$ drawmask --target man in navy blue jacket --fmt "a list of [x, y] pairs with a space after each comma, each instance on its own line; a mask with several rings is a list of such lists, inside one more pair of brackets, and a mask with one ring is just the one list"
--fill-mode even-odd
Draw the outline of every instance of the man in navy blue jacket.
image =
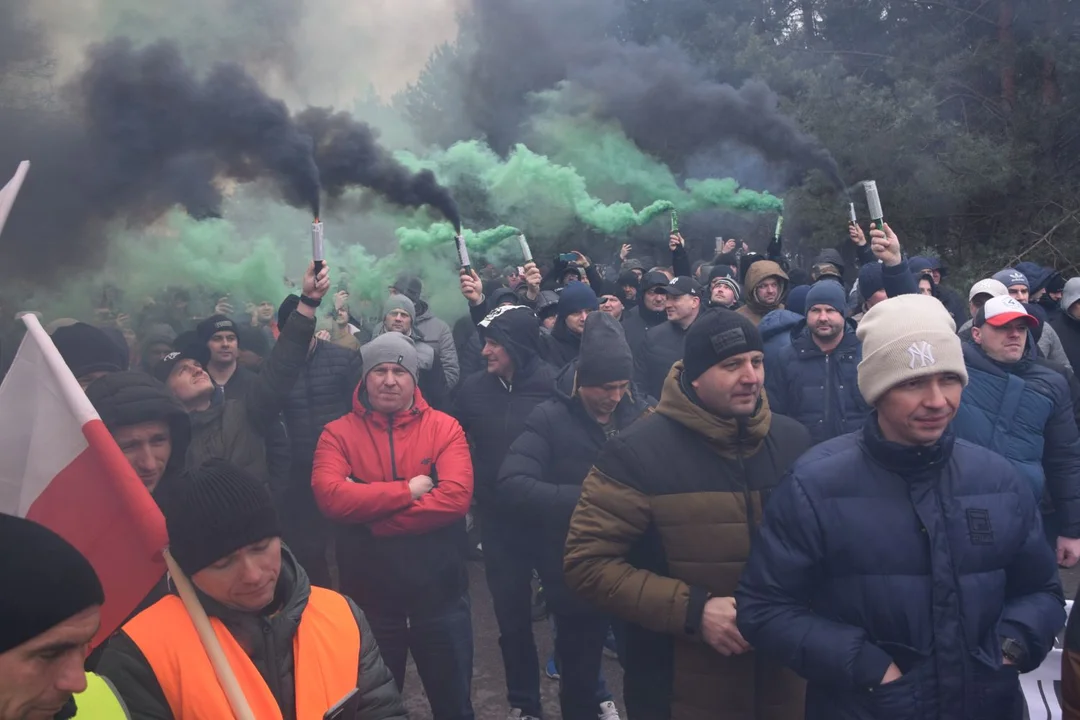
[[877, 720], [929, 718], [956, 720], [1018, 720], [1023, 714], [1018, 674], [1040, 665], [1064, 623], [1063, 598], [1053, 553], [1045, 542], [1034, 496], [1010, 462], [998, 455], [956, 438], [949, 428], [958, 406], [968, 374], [953, 320], [936, 298], [907, 294], [881, 302], [869, 311], [857, 330], [864, 352], [858, 375], [859, 388], [874, 410], [861, 431], [831, 439], [801, 456], [773, 495], [736, 594], [738, 627], [746, 641], [768, 659], [784, 663], [807, 679], [806, 716], [807, 720]]

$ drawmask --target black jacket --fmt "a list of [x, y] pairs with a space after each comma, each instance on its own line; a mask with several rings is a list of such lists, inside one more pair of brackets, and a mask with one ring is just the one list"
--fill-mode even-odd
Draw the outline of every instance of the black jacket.
[[804, 322], [791, 331], [792, 342], [775, 353], [775, 357], [766, 357], [766, 387], [772, 411], [794, 418], [806, 426], [814, 444], [860, 429], [871, 408], [864, 400], [858, 386], [858, 365], [862, 357], [861, 344], [857, 338], [854, 323], [847, 323], [841, 343], [829, 354], [821, 352]]
[[459, 389], [452, 414], [462, 426], [470, 442], [474, 468], [474, 496], [478, 504], [485, 505], [494, 503], [494, 490], [499, 469], [510, 446], [524, 429], [526, 419], [535, 407], [552, 396], [555, 389], [556, 369], [535, 357], [523, 372], [519, 370], [512, 383], [506, 383], [499, 377], [486, 371], [479, 372], [465, 379]]
[[541, 357], [555, 368], [560, 369], [564, 367], [579, 355], [581, 336], [573, 334], [566, 326], [564, 319], [558, 319], [550, 334], [543, 334], [540, 339]]
[[[522, 529], [532, 565], [540, 574], [548, 607], [559, 613], [590, 612], [591, 608], [567, 590], [563, 576], [563, 552], [571, 517], [580, 495], [581, 485], [608, 438], [604, 430], [588, 413], [575, 393], [576, 360], [565, 368], [557, 379], [555, 396], [538, 405], [527, 418], [523, 432], [513, 442], [503, 462], [495, 488], [496, 501], [509, 521]], [[635, 388], [623, 397], [613, 415], [613, 434], [620, 432], [644, 414], [650, 407]]]
[[[656, 398], [660, 397], [664, 383], [674, 363], [682, 359], [685, 337], [688, 330], [671, 321], [667, 321], [648, 330], [638, 350], [634, 353], [635, 365], [635, 381], [640, 388], [650, 396]], [[726, 312], [726, 310], [707, 309], [703, 306], [700, 311], [698, 317], [707, 312]]]
[[[627, 342], [636, 359], [640, 347], [649, 329], [657, 326], [667, 321], [666, 311], [649, 311], [644, 304], [644, 298], [640, 297], [636, 308], [624, 312], [622, 323]], [[644, 295], [644, 289], [640, 291]]]
[[[1064, 624], [1063, 599], [1054, 556], [1044, 537], [1035, 503], [1025, 482], [1004, 458], [956, 438], [948, 431], [933, 447], [909, 448], [883, 440], [874, 415], [860, 432], [841, 436], [815, 447], [799, 459], [772, 496], [736, 594], [738, 627], [756, 653], [783, 662], [808, 680], [805, 717], [809, 720], [864, 720], [934, 718], [961, 720], [1009, 720], [1018, 689], [1017, 674], [1037, 667], [1052, 647], [1054, 637]], [[1001, 667], [1001, 638], [1013, 638], [1026, 649], [1027, 659], [1016, 669]], [[904, 676], [884, 687], [879, 684], [890, 662], [898, 666]]]
[[[310, 586], [307, 575], [283, 545], [281, 574], [278, 581], [278, 593], [272, 612], [256, 615], [231, 610], [199, 592], [200, 599], [208, 615], [220, 619], [242, 646], [248, 648], [253, 663], [277, 700], [285, 720], [308, 720], [296, 717], [293, 640], [310, 595]], [[133, 718], [140, 720], [173, 720], [174, 716], [151, 667], [136, 644], [122, 630], [112, 637], [97, 669], [98, 674], [109, 679], [125, 702]], [[357, 686], [361, 700], [356, 720], [403, 720], [407, 717], [393, 676], [384, 664], [373, 634], [363, 614], [350, 599], [349, 604], [360, 631], [361, 641]]]

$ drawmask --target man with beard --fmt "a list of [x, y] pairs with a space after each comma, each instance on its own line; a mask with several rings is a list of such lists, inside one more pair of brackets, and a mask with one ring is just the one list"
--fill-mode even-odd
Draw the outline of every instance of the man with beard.
[[598, 299], [595, 293], [589, 285], [574, 282], [564, 287], [560, 294], [556, 322], [550, 334], [541, 336], [541, 355], [549, 363], [557, 368], [561, 368], [577, 357], [580, 347], [581, 336], [587, 315], [599, 309]]
[[770, 312], [783, 307], [783, 300], [788, 288], [788, 276], [777, 262], [769, 260], [758, 260], [749, 266], [743, 280], [743, 287], [747, 290], [746, 304], [736, 311], [749, 319], [756, 325], [760, 324], [763, 317]]
[[664, 288], [667, 298], [665, 309], [668, 321], [648, 331], [635, 357], [635, 382], [649, 397], [658, 398], [673, 364], [683, 358], [683, 345], [687, 332], [702, 312], [702, 288], [690, 277], [677, 277], [669, 282]]
[[1003, 455], [1026, 480], [1036, 502], [1049, 498], [1043, 522], [1048, 541], [1057, 551], [1058, 563], [1071, 568], [1080, 558], [1080, 434], [1076, 424], [1068, 381], [1062, 373], [1037, 361], [1037, 351], [1028, 330], [1039, 323], [1018, 301], [1008, 295], [988, 299], [974, 319], [971, 343], [964, 343], [963, 354], [970, 382], [963, 392], [963, 400], [953, 425], [958, 437]]
[[782, 720], [802, 720], [804, 686], [794, 674], [752, 650], [735, 626], [742, 609], [733, 596], [763, 508], [785, 472], [810, 443], [807, 431], [795, 421], [772, 413], [765, 395], [762, 339], [753, 323], [737, 313], [714, 311], [703, 314], [686, 335], [684, 359], [670, 368], [656, 412], [640, 420], [606, 443], [584, 483], [567, 538], [564, 562], [566, 584], [582, 598], [628, 622], [624, 688], [629, 718], [693, 720], [731, 717]]
[[554, 395], [556, 370], [539, 357], [540, 330], [536, 314], [528, 307], [511, 305], [495, 308], [478, 326], [487, 368], [466, 378], [457, 393], [453, 415], [459, 420], [473, 448], [476, 510], [482, 538], [485, 572], [497, 620], [510, 709], [522, 717], [538, 717], [542, 714], [539, 682], [540, 668], [532, 626], [532, 572], [523, 530], [496, 507], [494, 489], [499, 469], [512, 442], [523, 432], [526, 419], [535, 407]]
[[766, 354], [766, 388], [773, 411], [796, 419], [808, 429], [815, 444], [861, 428], [870, 409], [859, 392], [857, 382], [857, 367], [862, 358], [862, 347], [856, 335], [854, 324], [848, 324], [845, 292], [837, 281], [827, 278], [813, 284], [806, 298], [806, 321], [791, 331], [792, 343], [778, 350], [773, 358]]
[[639, 301], [636, 308], [626, 313], [623, 322], [627, 342], [635, 358], [648, 330], [667, 321], [666, 309], [667, 296], [664, 289], [669, 284], [669, 278], [663, 273], [656, 271], [650, 271], [643, 276], [640, 284], [638, 297]]
[[968, 398], [960, 399], [969, 375], [951, 315], [935, 298], [906, 294], [880, 302], [867, 313], [857, 331], [865, 352], [857, 375], [861, 393], [875, 409], [861, 431], [831, 439], [801, 456], [772, 495], [736, 594], [738, 629], [757, 657], [783, 663], [807, 679], [806, 720], [877, 720], [887, 718], [949, 718], [953, 720], [1018, 720], [1023, 714], [1017, 674], [1039, 667], [1064, 622], [1062, 591], [1053, 557], [1042, 536], [1036, 500], [1006, 459], [957, 438], [949, 424]]

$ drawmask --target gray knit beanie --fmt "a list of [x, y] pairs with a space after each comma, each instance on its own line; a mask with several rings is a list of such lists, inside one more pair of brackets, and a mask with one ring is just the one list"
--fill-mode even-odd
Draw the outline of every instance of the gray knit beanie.
[[403, 310], [408, 313], [411, 319], [415, 321], [416, 315], [415, 304], [407, 296], [399, 294], [394, 294], [389, 296], [383, 307], [383, 320], [393, 310]]
[[397, 332], [387, 332], [380, 335], [361, 347], [361, 353], [364, 371], [364, 378], [373, 369], [382, 363], [392, 363], [400, 365], [408, 371], [413, 378], [414, 382], [418, 382], [418, 359], [413, 339]]

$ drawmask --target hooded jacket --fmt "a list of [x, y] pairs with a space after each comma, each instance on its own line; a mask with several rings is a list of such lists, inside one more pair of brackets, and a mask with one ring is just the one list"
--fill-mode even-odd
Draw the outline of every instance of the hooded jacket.
[[528, 308], [513, 308], [496, 317], [487, 328], [480, 328], [481, 336], [489, 336], [507, 350], [515, 369], [512, 381], [508, 382], [485, 369], [470, 376], [463, 381], [455, 400], [453, 414], [464, 430], [473, 448], [473, 460], [475, 467], [475, 496], [479, 505], [493, 507], [495, 482], [506, 453], [512, 442], [523, 432], [525, 420], [535, 407], [554, 395], [556, 370], [540, 358], [538, 348], [540, 335], [536, 315]]
[[791, 344], [779, 350], [774, 358], [766, 357], [766, 388], [773, 411], [796, 419], [807, 428], [814, 444], [860, 429], [871, 409], [864, 400], [858, 386], [858, 365], [862, 358], [861, 342], [857, 339], [855, 323], [847, 322], [839, 345], [827, 354], [817, 346], [805, 322], [790, 331]]
[[[362, 381], [354, 394], [352, 412], [326, 426], [316, 449], [312, 480], [315, 498], [324, 515], [344, 526], [339, 534], [338, 553], [342, 590], [363, 607], [384, 610], [437, 608], [459, 597], [466, 587], [464, 557], [465, 517], [472, 497], [473, 474], [468, 445], [461, 427], [452, 417], [430, 408], [418, 388], [414, 390], [412, 407], [389, 416], [369, 408]], [[430, 476], [436, 487], [414, 501], [407, 482], [417, 476]]]
[[[876, 416], [871, 416], [862, 430], [821, 443], [799, 459], [773, 495], [736, 595], [738, 628], [757, 653], [786, 664], [807, 679], [806, 720], [1012, 720], [1018, 693], [1017, 671], [1026, 672], [1042, 663], [1064, 621], [1063, 600], [1054, 555], [1044, 538], [1035, 502], [1012, 466], [1000, 456], [956, 438], [947, 430], [936, 445], [914, 448], [887, 442], [881, 435]], [[1017, 640], [1026, 649], [1027, 661], [1019, 669], [1001, 666], [1001, 638]], [[895, 663], [904, 676], [884, 686], [880, 683], [890, 663]]]
[[434, 316], [426, 302], [418, 299], [414, 299], [417, 315], [413, 323], [413, 329], [438, 355], [446, 381], [446, 387], [452, 391], [458, 384], [460, 377], [460, 370], [456, 347], [450, 327], [442, 320]]
[[666, 311], [651, 311], [646, 308], [644, 302], [644, 289], [641, 289], [637, 308], [625, 310], [622, 323], [627, 342], [632, 352], [636, 358], [648, 330], [667, 321]]
[[1080, 371], [1080, 322], [1074, 318], [1067, 312], [1061, 312], [1056, 319], [1052, 320], [1050, 325], [1055, 331], [1062, 345], [1062, 349], [1069, 361], [1071, 367]]
[[796, 327], [805, 322], [805, 316], [787, 309], [779, 309], [766, 314], [758, 326], [764, 345], [766, 368], [766, 381], [769, 376], [771, 358], [778, 358], [780, 350], [791, 345], [792, 339], [792, 332]]
[[[240, 612], [229, 608], [196, 590], [200, 600], [209, 617], [219, 619], [243, 647], [248, 649], [252, 662], [273, 694], [286, 720], [308, 720], [296, 717], [293, 640], [310, 597], [311, 588], [307, 575], [287, 547], [282, 545], [282, 563], [274, 605], [259, 614]], [[173, 720], [174, 716], [153, 670], [135, 642], [121, 630], [111, 638], [96, 671], [110, 680], [126, 704], [133, 718], [141, 720]], [[360, 697], [360, 710], [356, 717], [366, 720], [404, 720], [407, 716], [393, 677], [383, 661], [374, 636], [363, 613], [349, 600], [361, 639], [357, 686]]]
[[1060, 524], [1059, 534], [1071, 538], [1080, 537], [1080, 437], [1074, 417], [1069, 384], [1062, 374], [1037, 362], [1030, 345], [1024, 359], [1009, 365], [994, 362], [979, 346], [964, 342], [963, 348], [969, 379], [952, 426], [958, 437], [1005, 456], [1027, 482], [1037, 502], [1047, 491]]
[[140, 345], [139, 367], [149, 372], [152, 371], [153, 364], [148, 357], [149, 350], [156, 345], [166, 345], [171, 351], [177, 336], [176, 332], [170, 325], [163, 323], [150, 325], [142, 337]]
[[[563, 553], [572, 514], [580, 496], [582, 482], [608, 439], [604, 429], [589, 415], [577, 393], [577, 360], [560, 372], [554, 397], [538, 405], [527, 418], [523, 431], [510, 447], [502, 464], [495, 491], [498, 505], [511, 523], [522, 530], [529, 558], [542, 579], [547, 606], [557, 613], [591, 612], [591, 608], [567, 590], [563, 577]], [[613, 433], [620, 433], [648, 411], [649, 406], [636, 389], [632, 388], [623, 398], [612, 415]]]
[[715, 417], [690, 397], [680, 362], [670, 370], [657, 410], [607, 442], [585, 480], [567, 537], [564, 566], [567, 585], [584, 599], [628, 622], [625, 664], [625, 700], [630, 717], [679, 720], [716, 720], [738, 708], [738, 717], [756, 720], [800, 720], [803, 716], [803, 683], [774, 659], [753, 651], [728, 658], [713, 650], [701, 637], [701, 616], [708, 596], [733, 596], [767, 501], [786, 471], [809, 445], [808, 432], [795, 421], [772, 413], [764, 396], [756, 413], [746, 421]]
[[106, 375], [91, 383], [86, 390], [87, 396], [110, 433], [119, 428], [157, 420], [166, 422], [170, 430], [171, 452], [162, 477], [154, 491], [154, 499], [162, 507], [170, 491], [185, 471], [185, 458], [191, 438], [191, 425], [188, 415], [178, 401], [173, 398], [164, 385], [153, 377], [137, 371], [126, 371]]
[[[751, 320], [755, 325], [759, 325], [764, 316], [773, 310], [782, 309], [788, 286], [788, 276], [778, 263], [768, 260], [760, 260], [749, 266], [743, 283], [745, 304], [736, 311]], [[779, 279], [781, 284], [779, 296], [777, 302], [771, 305], [764, 305], [758, 299], [756, 293], [759, 284], [771, 277]]]

